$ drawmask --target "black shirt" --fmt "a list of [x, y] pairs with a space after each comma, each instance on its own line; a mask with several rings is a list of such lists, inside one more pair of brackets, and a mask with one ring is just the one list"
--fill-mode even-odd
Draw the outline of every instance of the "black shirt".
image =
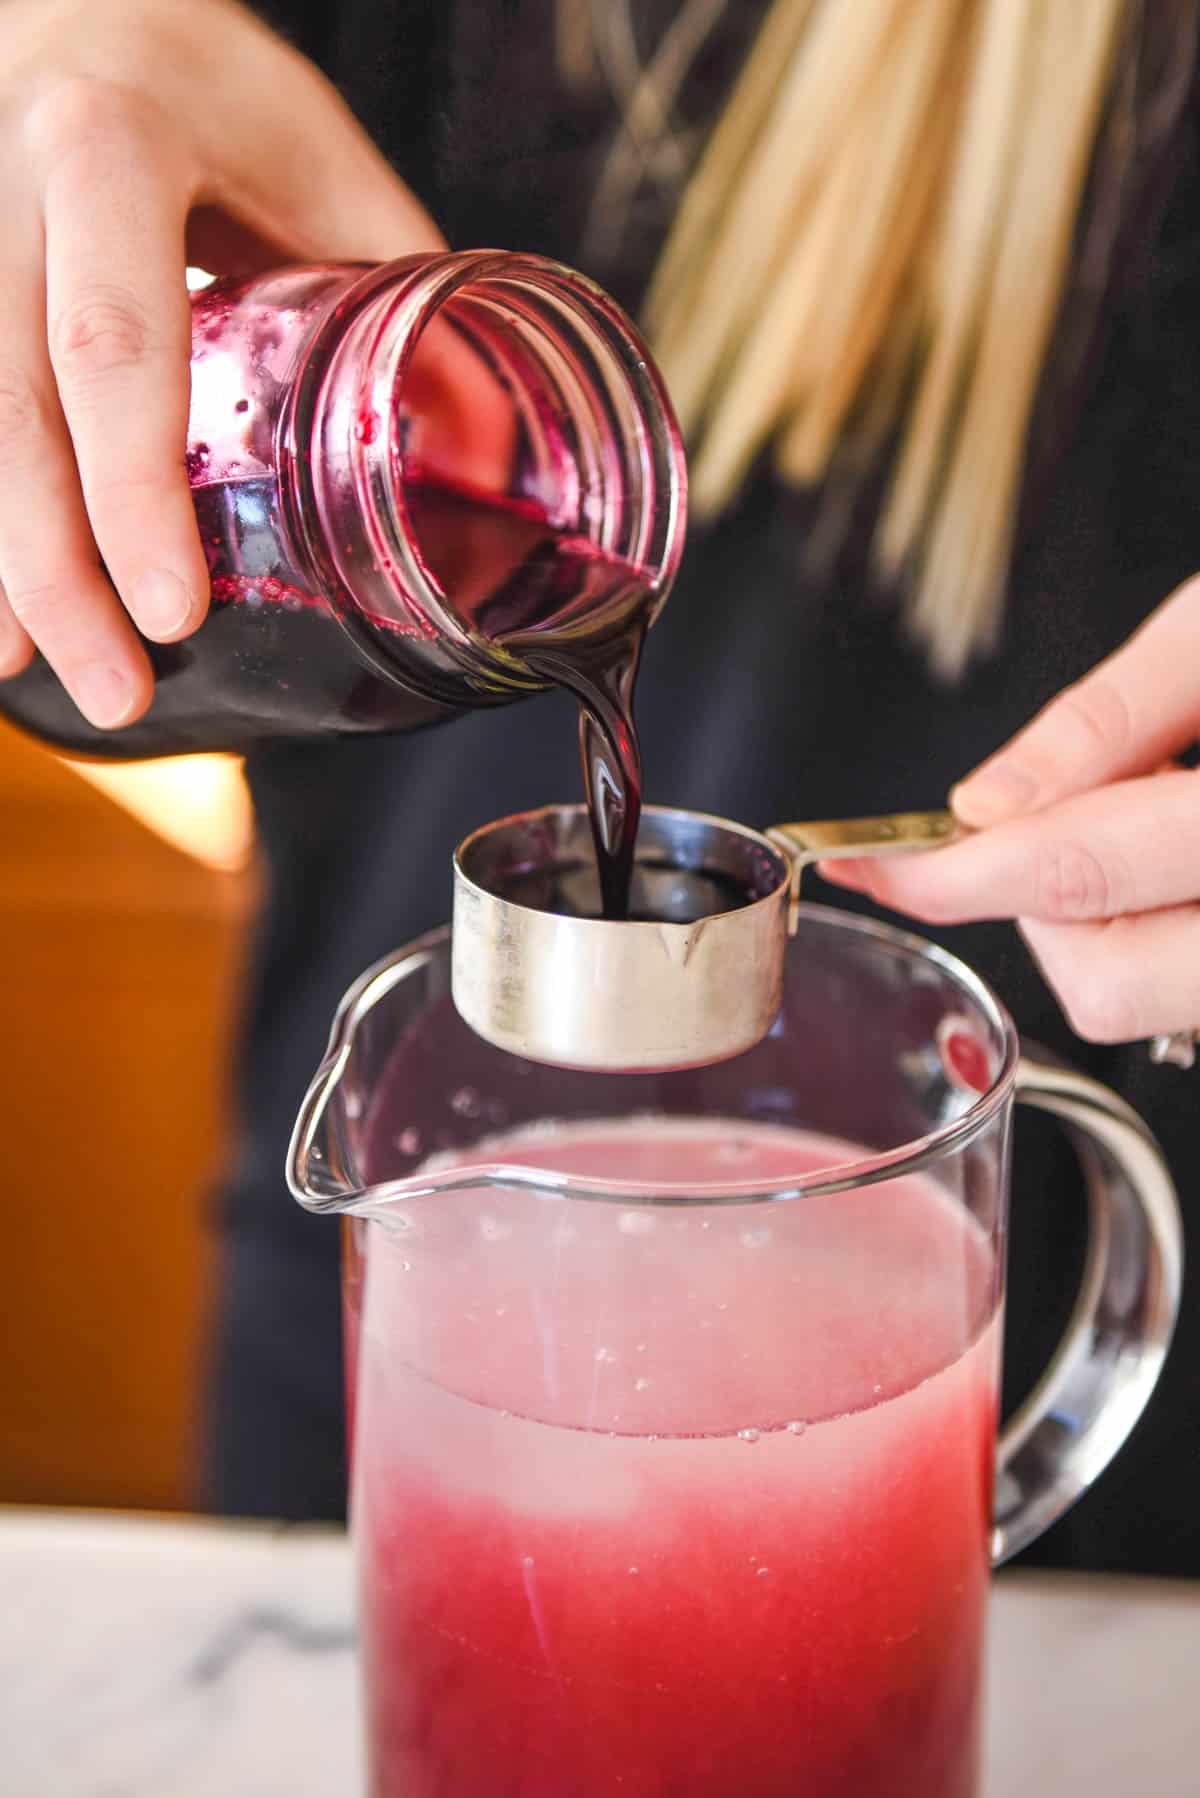
[[[862, 557], [851, 553], [824, 583], [805, 577], [800, 551], [814, 506], [762, 478], [686, 558], [676, 589], [650, 639], [638, 700], [649, 800], [721, 813], [751, 823], [938, 805], [952, 782], [1116, 644], [1182, 579], [1200, 568], [1200, 172], [1193, 124], [1185, 118], [1154, 243], [1110, 300], [1080, 406], [1051, 472], [1039, 482], [1013, 569], [1002, 649], [953, 689], [934, 683], [887, 603], [868, 597]], [[213, 1392], [210, 1468], [213, 1501], [231, 1510], [300, 1516], [338, 1514], [343, 1499], [336, 1231], [289, 1200], [281, 1176], [288, 1134], [342, 991], [367, 964], [448, 915], [451, 848], [473, 826], [507, 812], [580, 795], [573, 705], [555, 695], [414, 737], [263, 749], [249, 765], [272, 887], [259, 934], [241, 1066], [242, 1131], [220, 1208], [224, 1274]], [[352, 1], [349, 5], [268, 9], [327, 70], [457, 247], [500, 242], [574, 261], [635, 306], [678, 194], [658, 175], [620, 191], [619, 230], [589, 221], [591, 198], [620, 114], [607, 76], [569, 91], [559, 73], [552, 1]], [[1200, 1574], [1200, 1280], [1190, 1276], [1174, 1353], [1144, 1422], [1093, 1491], [1031, 1553], [1040, 1562]], [[1067, 1146], [1046, 1123], [1025, 1117], [1016, 1131], [1006, 1388], [1018, 1397], [1042, 1366], [1074, 1295], [1083, 1220], [1078, 1180]], [[1186, 1208], [1200, 1167], [1200, 1075], [1150, 1067], [1144, 1046], [1096, 1049], [1074, 1039], [1011, 925], [982, 925], [936, 933], [994, 984], [1024, 1032], [1115, 1087], [1149, 1120], [1172, 1161]], [[713, 121], [764, 7], [727, 7], [693, 63], [674, 121], [685, 148]], [[674, 9], [657, 0], [634, 8], [644, 58]]]

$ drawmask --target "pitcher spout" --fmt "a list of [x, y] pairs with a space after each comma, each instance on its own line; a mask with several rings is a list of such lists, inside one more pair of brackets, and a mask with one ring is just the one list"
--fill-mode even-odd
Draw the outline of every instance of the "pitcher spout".
[[290, 1141], [286, 1165], [287, 1184], [293, 1197], [310, 1213], [325, 1215], [361, 1215], [398, 1196], [412, 1196], [412, 1182], [371, 1183], [367, 1174], [367, 1144], [371, 1121], [371, 1096], [384, 1063], [395, 1046], [398, 1020], [392, 1007], [386, 1007], [388, 1026], [382, 1029], [380, 1008], [390, 997], [401, 998], [406, 988], [418, 1008], [428, 1003], [445, 984], [439, 952], [446, 933], [436, 931], [399, 954], [388, 956], [369, 969], [348, 989], [335, 1014], [326, 1053], [305, 1094]]

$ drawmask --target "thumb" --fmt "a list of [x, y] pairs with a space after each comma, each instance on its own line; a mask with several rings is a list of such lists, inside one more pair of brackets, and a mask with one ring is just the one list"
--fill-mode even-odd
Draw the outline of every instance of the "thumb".
[[1126, 644], [1084, 678], [1049, 703], [1033, 722], [956, 787], [950, 801], [960, 821], [978, 829], [1037, 811], [1095, 787], [1154, 771], [1193, 742], [1200, 727], [1200, 699], [1196, 671], [1200, 661], [1200, 577], [1193, 577], [1164, 602]]
[[[271, 69], [276, 78], [271, 99], [258, 115], [252, 154], [244, 142], [221, 153], [219, 192], [199, 196], [243, 227], [241, 254], [255, 256], [251, 242], [275, 251], [273, 260], [383, 261], [446, 249], [445, 241], [427, 211], [375, 145], [331, 84], [306, 59], [295, 57]], [[210, 204], [196, 214], [202, 234], [212, 213]], [[226, 226], [224, 238], [227, 248], [233, 245]]]
[[297, 156], [295, 180], [288, 182], [281, 221], [293, 247], [313, 256], [344, 261], [388, 261], [406, 255], [444, 251], [447, 243], [426, 210], [338, 98], [330, 129], [318, 146], [305, 142], [302, 161]]

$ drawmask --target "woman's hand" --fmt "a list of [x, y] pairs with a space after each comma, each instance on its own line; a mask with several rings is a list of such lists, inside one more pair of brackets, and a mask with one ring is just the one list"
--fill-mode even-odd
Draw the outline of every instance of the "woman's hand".
[[153, 684], [149, 661], [128, 620], [155, 642], [187, 637], [205, 616], [209, 585], [184, 469], [191, 325], [183, 271], [190, 260], [216, 273], [245, 272], [290, 260], [382, 259], [442, 247], [434, 225], [314, 67], [229, 0], [7, 0], [0, 8], [0, 213], [5, 228], [0, 281], [0, 678], [19, 672], [37, 645], [93, 725], [110, 728], [134, 721], [148, 706]]
[[1116, 1042], [1193, 1029], [1200, 1024], [1200, 773], [1170, 763], [1200, 735], [1200, 576], [1180, 588], [1119, 651], [1048, 705], [1030, 725], [954, 790], [951, 801], [958, 819], [976, 833], [938, 852], [875, 861], [832, 862], [821, 867], [826, 878], [868, 894], [883, 905], [937, 924], [1014, 916], [1077, 1033], [1096, 1042]]

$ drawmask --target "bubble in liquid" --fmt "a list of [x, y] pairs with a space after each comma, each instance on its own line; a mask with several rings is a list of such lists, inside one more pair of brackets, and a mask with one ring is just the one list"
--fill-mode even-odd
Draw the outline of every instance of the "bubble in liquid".
[[363, 1102], [361, 1094], [353, 1088], [345, 1088], [343, 1094], [343, 1102], [346, 1115], [352, 1120], [361, 1117], [363, 1109]]
[[401, 1260], [401, 1267], [402, 1271], [407, 1272], [412, 1271], [412, 1263], [407, 1260]]
[[635, 1390], [640, 1392], [648, 1389], [651, 1383], [650, 1379], [646, 1377], [640, 1377], [634, 1382]]
[[632, 1210], [621, 1213], [618, 1219], [618, 1230], [626, 1235], [637, 1236], [646, 1236], [655, 1230], [655, 1219], [646, 1211]]
[[760, 1578], [768, 1576], [771, 1570], [768, 1567], [763, 1566], [756, 1569], [756, 1577]]
[[726, 1164], [736, 1163], [745, 1159], [752, 1151], [752, 1144], [745, 1139], [735, 1137], [718, 1145], [716, 1158], [720, 1162]]
[[534, 1557], [527, 1555], [522, 1557], [522, 1566], [526, 1569], [532, 1569], [535, 1565]]
[[504, 1306], [498, 1306], [495, 1310], [495, 1314], [499, 1319], [505, 1316], [508, 1308]]
[[805, 1421], [801, 1420], [794, 1420], [788, 1422], [786, 1426], [787, 1432], [792, 1435], [798, 1437], [805, 1433], [807, 1426]]
[[741, 1233], [740, 1239], [742, 1246], [751, 1249], [764, 1246], [771, 1241], [771, 1229], [765, 1225], [753, 1228], [748, 1228]]
[[640, 1342], [635, 1345], [635, 1352], [640, 1354], [646, 1352], [647, 1346], [646, 1342]]
[[706, 1219], [702, 1219], [699, 1226], [702, 1231], [707, 1231], [711, 1229], [711, 1220]]
[[510, 1237], [512, 1233], [512, 1226], [510, 1222], [491, 1215], [485, 1215], [480, 1221], [480, 1231], [484, 1238], [490, 1241], [499, 1241]]
[[761, 1433], [759, 1429], [754, 1427], [749, 1427], [738, 1431], [737, 1434], [738, 1439], [750, 1443], [755, 1443], [760, 1440]]
[[395, 1138], [395, 1146], [403, 1155], [414, 1156], [420, 1152], [422, 1140], [420, 1130], [414, 1126], [410, 1126], [398, 1134]]
[[635, 1565], [631, 1565], [628, 1570], [629, 1574], [635, 1576], [639, 1574], [639, 1567]]
[[610, 1364], [616, 1361], [616, 1356], [615, 1351], [610, 1348], [605, 1346], [601, 1346], [596, 1349], [594, 1358], [597, 1363], [602, 1364]]
[[452, 1094], [450, 1100], [451, 1109], [459, 1116], [470, 1119], [479, 1118], [483, 1109], [483, 1103], [479, 1092], [471, 1086], [464, 1086]]

